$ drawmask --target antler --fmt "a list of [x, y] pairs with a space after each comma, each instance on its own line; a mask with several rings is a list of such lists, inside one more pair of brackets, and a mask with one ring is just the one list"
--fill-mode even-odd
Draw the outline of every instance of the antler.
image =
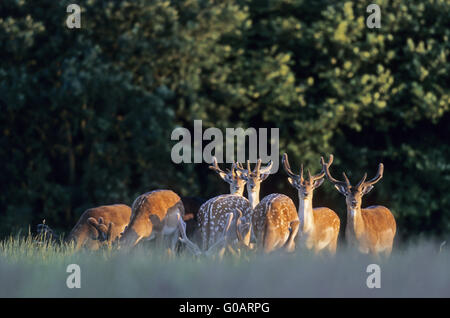
[[367, 173], [366, 172], [364, 176], [357, 185], [356, 187], [359, 189], [370, 186], [376, 183], [382, 178], [384, 170], [384, 166], [383, 163], [380, 163], [378, 169], [377, 173], [375, 177], [368, 181], [364, 181], [367, 177]]
[[217, 161], [217, 159], [214, 155], [213, 160], [213, 164], [209, 166], [209, 169], [213, 170], [218, 173], [222, 173], [226, 174], [226, 172], [225, 172], [219, 167]]
[[[292, 171], [289, 164], [288, 157], [287, 153], [284, 153], [282, 160], [284, 167], [285, 171], [287, 172], [290, 177], [294, 178], [302, 183], [303, 183], [304, 180], [303, 175], [303, 164], [301, 164], [300, 172], [299, 175], [295, 175]], [[309, 181], [311, 184], [315, 181], [324, 177], [325, 173], [324, 169], [322, 166], [322, 171], [316, 175], [312, 176], [309, 169], [307, 170], [308, 174]]]
[[242, 165], [239, 163], [237, 163], [237, 169], [242, 173], [248, 176], [249, 177], [258, 177], [262, 174], [268, 174], [270, 171], [274, 162], [270, 161], [269, 162], [265, 167], [261, 168], [261, 159], [258, 159], [257, 163], [253, 171], [251, 169], [249, 160], [247, 160], [247, 169], [244, 169]]
[[345, 173], [343, 173], [345, 181], [346, 182], [340, 181], [332, 177], [329, 171], [329, 168], [333, 161], [334, 157], [331, 153], [329, 159], [328, 163], [325, 163], [325, 162], [322, 156], [321, 158], [321, 162], [323, 170], [325, 173], [330, 182], [331, 182], [336, 185], [342, 185], [348, 187], [350, 186], [350, 183]]
[[237, 170], [239, 170], [239, 167], [243, 167], [238, 163], [234, 162], [231, 168], [231, 169], [232, 170], [228, 169], [224, 172], [218, 165], [216, 157], [214, 155], [212, 165], [209, 166], [209, 169], [213, 170], [221, 176], [225, 181], [230, 183], [234, 180], [239, 177], [237, 174]]

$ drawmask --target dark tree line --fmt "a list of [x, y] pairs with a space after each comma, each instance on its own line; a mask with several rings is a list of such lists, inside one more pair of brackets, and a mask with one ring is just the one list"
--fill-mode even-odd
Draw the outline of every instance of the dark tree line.
[[[449, 99], [449, 65], [450, 7], [447, 1], [378, 1], [382, 11], [380, 29], [367, 29], [366, 3], [346, 1], [259, 0], [194, 1], [180, 0], [78, 1], [82, 9], [82, 29], [70, 29], [65, 26], [67, 1], [41, 0], [3, 0], [0, 4], [0, 170], [0, 235], [6, 235], [35, 224], [43, 219], [60, 229], [68, 230], [85, 209], [96, 205], [120, 202], [130, 204], [138, 194], [157, 188], [169, 188], [181, 194], [208, 198], [229, 190], [204, 164], [174, 165], [170, 158], [172, 129], [180, 126], [192, 129], [194, 119], [202, 119], [204, 128], [213, 127], [279, 127], [281, 152], [288, 152], [293, 166], [304, 164], [314, 172], [320, 169], [319, 156], [333, 153], [336, 159], [332, 169], [338, 174], [345, 170], [351, 180], [357, 180], [366, 172], [374, 175], [379, 161], [385, 164], [384, 178], [364, 201], [365, 206], [377, 202], [390, 207], [396, 216], [402, 237], [422, 235], [446, 236], [450, 232]], [[336, 210], [345, 220], [345, 200], [326, 182], [316, 194], [315, 205], [326, 205]], [[296, 201], [296, 194], [286, 181], [286, 175], [281, 171], [262, 184], [262, 195], [274, 192], [287, 193]]]

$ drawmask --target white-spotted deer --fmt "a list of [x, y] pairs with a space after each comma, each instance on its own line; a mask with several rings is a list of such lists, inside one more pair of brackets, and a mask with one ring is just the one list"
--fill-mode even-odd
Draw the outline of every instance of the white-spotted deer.
[[[225, 221], [230, 213], [233, 214], [233, 220], [237, 220], [231, 223], [231, 230], [228, 235], [228, 242], [237, 242], [239, 234], [236, 233], [237, 224], [235, 223], [238, 221], [242, 224], [251, 224], [251, 209], [250, 202], [243, 196], [236, 194], [225, 194], [210, 199], [201, 206], [199, 213], [199, 225], [201, 236], [202, 246], [201, 251], [208, 251], [220, 238], [226, 223]], [[227, 246], [231, 249], [235, 247], [228, 244]], [[242, 216], [240, 216], [238, 210], [242, 212]]]
[[304, 179], [303, 174], [303, 165], [301, 165], [299, 176], [292, 172], [288, 159], [288, 155], [285, 153], [282, 160], [284, 168], [289, 177], [288, 180], [291, 185], [298, 190], [299, 203], [298, 214], [301, 223], [299, 233], [299, 241], [309, 249], [313, 249], [316, 253], [326, 248], [331, 254], [335, 254], [339, 232], [340, 224], [340, 220], [337, 214], [331, 209], [324, 207], [313, 208], [312, 202], [314, 190], [320, 186], [324, 180], [325, 172], [323, 168], [320, 173], [313, 176], [308, 169], [308, 179]]
[[[238, 221], [242, 223], [246, 220], [251, 220], [248, 215], [251, 211], [250, 204], [248, 200], [242, 196], [246, 181], [241, 177], [241, 173], [237, 169], [237, 164], [233, 163], [231, 169], [226, 172], [222, 171], [218, 166], [216, 158], [213, 156], [213, 163], [209, 168], [215, 171], [221, 176], [223, 180], [230, 184], [230, 194], [226, 194], [214, 197], [205, 202], [200, 208], [198, 214], [198, 226], [200, 230], [202, 247], [199, 251], [203, 253], [207, 251], [211, 255], [211, 247], [221, 246], [220, 253], [222, 255], [225, 247], [229, 247], [230, 251], [234, 251], [232, 245], [239, 239], [235, 229]], [[226, 223], [225, 221], [230, 213], [232, 214], [231, 232], [227, 234], [227, 243], [217, 245], [218, 241], [223, 240], [223, 231]], [[188, 248], [197, 253], [190, 243], [194, 243], [184, 240]], [[240, 218], [236, 209], [243, 211], [244, 215]], [[228, 242], [234, 242], [231, 246]]]
[[241, 172], [236, 169], [236, 165], [234, 162], [231, 169], [227, 169], [227, 173], [219, 168], [216, 157], [213, 157], [213, 164], [208, 168], [218, 173], [221, 178], [230, 185], [230, 194], [244, 195], [243, 194], [246, 182], [241, 176]]
[[[211, 215], [212, 219], [205, 223], [202, 228], [206, 234], [203, 241], [201, 250], [197, 245], [187, 238], [185, 231], [185, 223], [179, 218], [179, 228], [181, 235], [180, 241], [185, 244], [190, 251], [196, 256], [203, 255], [210, 256], [217, 253], [220, 258], [222, 258], [227, 247], [233, 253], [242, 246], [248, 247], [250, 242], [251, 224], [243, 215], [242, 211], [238, 208], [234, 211], [232, 207], [229, 204], [228, 207], [223, 209], [217, 210], [215, 214]], [[237, 200], [235, 207], [240, 205]], [[247, 209], [250, 205], [246, 205]], [[233, 222], [234, 218], [237, 221]], [[239, 196], [234, 197], [239, 198]]]
[[177, 242], [179, 237], [178, 224], [180, 217], [183, 218], [184, 214], [184, 206], [179, 196], [174, 192], [170, 190], [155, 190], [141, 195], [136, 198], [132, 205], [132, 212], [130, 222], [124, 231], [120, 241], [120, 245], [126, 247], [134, 246], [142, 239], [150, 240], [156, 238], [160, 241], [168, 237], [170, 250], [174, 251]]
[[260, 185], [269, 175], [270, 170], [272, 166], [272, 161], [261, 169], [261, 161], [259, 158], [255, 167], [252, 172], [249, 161], [247, 161], [247, 168], [245, 171], [242, 166], [238, 165], [238, 169], [242, 172], [242, 177], [247, 183], [247, 190], [249, 200], [253, 209], [253, 213], [251, 214], [253, 231], [256, 241], [257, 249], [262, 250], [266, 253], [270, 253], [276, 249], [283, 247], [288, 251], [293, 251], [295, 247], [295, 238], [298, 232], [299, 222], [297, 212], [294, 204], [290, 198], [282, 194], [272, 194], [265, 197], [259, 202]]
[[[86, 210], [81, 216], [76, 224], [69, 234], [67, 238], [66, 242], [74, 242], [76, 251], [83, 247], [93, 250], [96, 250], [105, 245], [109, 245], [119, 238], [121, 233], [127, 225], [130, 219], [131, 213], [131, 209], [128, 205], [121, 204], [101, 206]], [[45, 224], [38, 224], [38, 233], [41, 234], [47, 235], [47, 233], [54, 235], [52, 230]]]
[[344, 172], [343, 175], [345, 182], [333, 178], [329, 172], [329, 168], [333, 161], [333, 155], [331, 155], [327, 164], [322, 157], [321, 162], [327, 177], [334, 185], [338, 191], [346, 197], [347, 213], [347, 222], [345, 234], [348, 243], [356, 245], [362, 253], [370, 253], [374, 255], [378, 255], [383, 251], [388, 257], [392, 250], [394, 238], [396, 233], [396, 224], [395, 219], [390, 210], [383, 206], [372, 206], [362, 209], [361, 206], [363, 196], [373, 189], [373, 185], [382, 178], [384, 167], [382, 163], [379, 164], [378, 171], [375, 177], [370, 180], [366, 181], [367, 173], [365, 173], [362, 179], [354, 186], [351, 185], [349, 180]]

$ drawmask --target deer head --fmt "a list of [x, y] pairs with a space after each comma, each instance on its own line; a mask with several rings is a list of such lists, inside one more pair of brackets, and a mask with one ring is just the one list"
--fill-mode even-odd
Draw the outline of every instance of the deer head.
[[337, 190], [346, 197], [346, 203], [348, 208], [353, 209], [358, 209], [361, 207], [362, 197], [373, 189], [373, 185], [381, 179], [383, 175], [384, 167], [382, 163], [379, 164], [378, 170], [376, 176], [370, 180], [366, 181], [367, 173], [365, 173], [362, 179], [354, 186], [352, 186], [344, 171], [343, 176], [345, 181], [340, 181], [332, 177], [329, 171], [329, 168], [333, 161], [333, 156], [331, 153], [328, 163], [325, 162], [322, 156], [321, 159], [321, 163], [324, 170], [328, 179], [332, 182]]
[[292, 172], [288, 159], [288, 155], [285, 153], [283, 156], [282, 161], [285, 172], [289, 175], [288, 180], [291, 185], [298, 190], [299, 198], [303, 200], [307, 200], [312, 199], [313, 191], [317, 188], [322, 184], [324, 180], [325, 172], [323, 168], [321, 172], [315, 175], [311, 175], [310, 170], [307, 170], [308, 175], [308, 179], [304, 179], [303, 174], [303, 163], [301, 166], [300, 171], [298, 175]]
[[219, 239], [211, 246], [206, 251], [202, 251], [198, 246], [198, 245], [193, 242], [187, 237], [186, 232], [186, 223], [182, 221], [181, 215], [177, 214], [178, 222], [178, 226], [181, 237], [179, 238], [180, 242], [184, 243], [188, 249], [193, 255], [198, 256], [203, 255], [210, 256], [214, 254], [218, 250], [222, 249], [228, 242], [228, 233], [230, 229], [232, 223], [233, 217], [233, 213], [228, 213], [227, 218], [226, 225]]
[[114, 225], [111, 221], [107, 226], [105, 223], [102, 217], [99, 217], [98, 220], [93, 217], [89, 217], [87, 221], [89, 225], [91, 225], [92, 229], [93, 229], [90, 233], [90, 238], [93, 240], [97, 240], [101, 243], [108, 243], [115, 239], [112, 235]]
[[230, 193], [233, 194], [237, 194], [242, 195], [243, 193], [246, 182], [241, 176], [241, 172], [236, 169], [236, 165], [234, 162], [231, 168], [231, 170], [227, 169], [227, 172], [225, 172], [219, 168], [216, 157], [213, 157], [213, 164], [209, 166], [210, 169], [216, 171], [214, 172], [218, 173], [221, 178], [230, 185]]
[[252, 203], [253, 208], [259, 201], [260, 184], [268, 177], [273, 164], [272, 160], [264, 167], [261, 168], [261, 159], [258, 159], [257, 163], [253, 171], [251, 169], [249, 160], [247, 160], [247, 169], [244, 169], [240, 163], [236, 163], [236, 167], [241, 173], [241, 177], [246, 181], [247, 185], [248, 198]]

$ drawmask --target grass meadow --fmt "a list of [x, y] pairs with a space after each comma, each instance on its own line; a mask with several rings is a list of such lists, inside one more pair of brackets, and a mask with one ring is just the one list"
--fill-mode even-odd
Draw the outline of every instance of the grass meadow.
[[[336, 256], [315, 255], [305, 250], [298, 250], [293, 254], [276, 253], [269, 255], [254, 253], [237, 256], [227, 256], [222, 260], [207, 258], [195, 258], [184, 252], [171, 257], [163, 251], [144, 244], [131, 250], [104, 249], [93, 252], [84, 250], [75, 252], [72, 245], [47, 242], [39, 244], [30, 236], [16, 236], [0, 241], [0, 297], [450, 297], [450, 253], [448, 247], [440, 248], [439, 242], [425, 241], [396, 245], [390, 259], [378, 259], [358, 253], [340, 244]], [[81, 289], [70, 289], [65, 285], [68, 275], [66, 269], [69, 264], [78, 264], [81, 269]], [[371, 274], [366, 272], [367, 266], [374, 263], [381, 267], [381, 288], [369, 289], [366, 284], [367, 277]]]

